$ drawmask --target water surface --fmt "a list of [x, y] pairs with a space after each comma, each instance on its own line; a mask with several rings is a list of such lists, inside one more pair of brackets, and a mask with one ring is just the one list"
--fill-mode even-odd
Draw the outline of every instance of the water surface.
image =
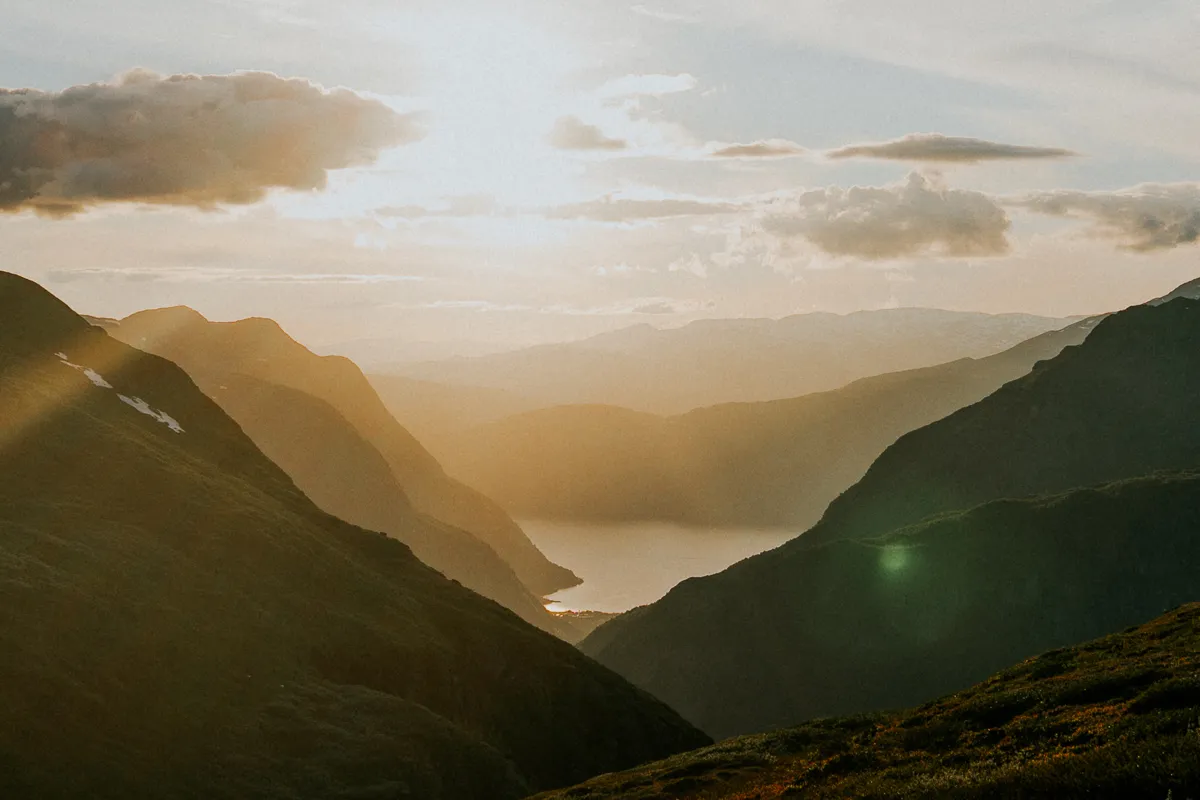
[[546, 606], [553, 611], [594, 611], [621, 612], [658, 600], [677, 584], [686, 578], [712, 574], [750, 556], [778, 546], [795, 536], [795, 532], [781, 530], [692, 528], [665, 523], [599, 524], [522, 520], [520, 524], [533, 542], [549, 559], [574, 571], [584, 582], [580, 585], [554, 594]]

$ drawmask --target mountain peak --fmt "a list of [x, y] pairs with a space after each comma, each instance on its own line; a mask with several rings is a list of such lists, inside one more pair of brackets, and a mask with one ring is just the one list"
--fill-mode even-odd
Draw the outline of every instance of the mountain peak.
[[33, 281], [12, 273], [0, 271], [0, 339], [8, 349], [38, 350], [88, 331], [91, 326], [64, 303]]

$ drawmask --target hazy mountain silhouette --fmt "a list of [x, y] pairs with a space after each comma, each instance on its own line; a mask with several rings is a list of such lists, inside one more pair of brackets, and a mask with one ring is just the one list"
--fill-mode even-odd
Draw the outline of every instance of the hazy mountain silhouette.
[[179, 368], [168, 361], [126, 346], [80, 318], [45, 291], [22, 278], [0, 272], [0, 590], [0, 795], [7, 797], [316, 798], [342, 797], [512, 798], [702, 744], [704, 738], [662, 705], [556, 639], [421, 564], [403, 544], [322, 513]]
[[993, 315], [925, 309], [896, 309], [845, 314], [811, 313], [775, 319], [700, 320], [672, 330], [641, 325], [570, 343], [539, 346], [506, 353], [399, 367], [398, 374], [439, 383], [501, 389], [532, 400], [542, 407], [569, 404], [605, 404], [654, 413], [672, 414], [727, 402], [749, 402], [786, 398], [838, 388], [862, 377], [994, 354], [1044, 332], [1064, 327], [1070, 321], [1019, 314]]
[[375, 373], [366, 375], [385, 406], [425, 446], [441, 460], [446, 441], [455, 441], [466, 429], [539, 408], [539, 403], [529, 398], [502, 389], [443, 384], [396, 375]]
[[1080, 646], [1050, 651], [1010, 668], [965, 691], [907, 711], [825, 719], [775, 733], [741, 737], [626, 771], [600, 776], [578, 786], [537, 796], [541, 800], [673, 800], [679, 797], [739, 800], [798, 797], [826, 800], [857, 798], [964, 800], [1088, 797], [1137, 798], [1196, 797], [1200, 792], [1200, 740], [1193, 731], [1200, 700], [1200, 604], [1182, 607], [1145, 625]]
[[266, 456], [280, 466], [318, 507], [360, 527], [385, 532], [405, 542], [422, 561], [473, 590], [512, 609], [525, 620], [569, 639], [571, 634], [520, 581], [512, 569], [492, 548], [467, 532], [423, 515], [412, 507], [384, 458], [330, 404], [303, 392], [239, 374], [198, 373], [196, 377], [199, 387], [239, 424]]
[[[1071, 347], [985, 399], [902, 438], [882, 455], [859, 482], [832, 504], [820, 523], [801, 537], [712, 577], [686, 581], [657, 603], [612, 620], [585, 640], [582, 648], [668, 702], [708, 731], [721, 735], [791, 723], [822, 715], [898, 706], [958, 688], [1017, 658], [1120, 628], [1200, 594], [1200, 582], [1191, 567], [1200, 555], [1200, 484], [1195, 476], [1153, 477], [1151, 473], [1200, 467], [1200, 348], [1200, 301], [1178, 299], [1158, 307], [1135, 307], [1103, 319], [1081, 345]], [[1079, 488], [1124, 478], [1137, 479], [1100, 490]], [[1066, 495], [1049, 499], [1003, 500], [1068, 490]]]
[[816, 522], [830, 501], [861, 477], [873, 460], [901, 435], [979, 400], [1032, 368], [1034, 364], [1082, 341], [1100, 318], [1093, 318], [1041, 335], [996, 355], [861, 379], [839, 389], [786, 400], [713, 406], [673, 417], [662, 417], [609, 406], [566, 406], [533, 411], [464, 430], [456, 436], [443, 435], [437, 453], [450, 472], [494, 498], [514, 514], [532, 518], [582, 520], [663, 520], [700, 525], [793, 527], [801, 531]]
[[[329, 404], [382, 455], [413, 507], [438, 519], [472, 533], [498, 553], [532, 592], [542, 596], [579, 582], [571, 572], [548, 561], [501, 508], [485, 496], [446, 475], [438, 461], [391, 416], [358, 367], [344, 357], [317, 356], [292, 339], [272, 320], [255, 318], [229, 323], [213, 323], [191, 309], [179, 307], [140, 312], [122, 320], [113, 333], [128, 344], [167, 358], [182, 366], [209, 394], [220, 399], [216, 391], [227, 375], [242, 374], [307, 393]], [[312, 474], [304, 482], [310, 489], [329, 476]]]

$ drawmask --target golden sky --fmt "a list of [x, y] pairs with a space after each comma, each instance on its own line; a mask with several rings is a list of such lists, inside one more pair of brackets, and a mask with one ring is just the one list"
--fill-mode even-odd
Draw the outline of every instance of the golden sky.
[[390, 337], [472, 348], [572, 338], [639, 322], [677, 326], [693, 319], [910, 306], [1070, 315], [1118, 308], [1165, 292], [1199, 273], [1200, 163], [1200, 12], [1189, 2], [1009, 2], [750, 0], [742, 2], [384, 2], [380, 0], [75, 0], [68, 9], [36, 0], [9, 0], [0, 48], [0, 74], [11, 91], [0, 96], [0, 267], [40, 280], [81, 311], [116, 316], [149, 306], [188, 304], [217, 319], [269, 314], [312, 345]]

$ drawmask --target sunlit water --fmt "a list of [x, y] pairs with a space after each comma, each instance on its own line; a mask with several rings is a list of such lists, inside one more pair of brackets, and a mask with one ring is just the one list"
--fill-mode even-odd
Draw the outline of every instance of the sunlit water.
[[685, 578], [712, 574], [750, 556], [778, 546], [797, 534], [780, 530], [689, 528], [671, 524], [649, 523], [623, 524], [584, 524], [525, 520], [520, 523], [532, 541], [549, 559], [574, 571], [584, 582], [580, 585], [554, 594], [547, 606], [552, 611], [593, 611], [620, 612], [658, 600]]

